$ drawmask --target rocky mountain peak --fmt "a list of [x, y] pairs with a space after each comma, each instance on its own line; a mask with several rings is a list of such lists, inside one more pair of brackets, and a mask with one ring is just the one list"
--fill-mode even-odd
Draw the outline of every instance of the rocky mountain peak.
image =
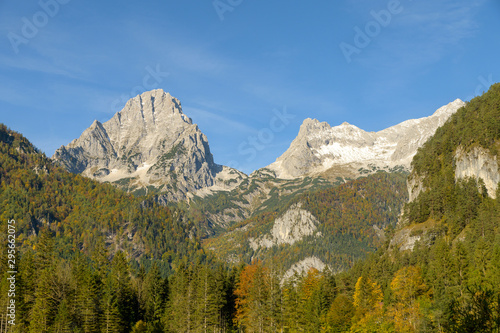
[[323, 173], [331, 169], [342, 170], [342, 173], [335, 176], [354, 176], [365, 170], [388, 169], [400, 166], [408, 169], [412, 159], [419, 147], [433, 135], [438, 127], [442, 126], [449, 116], [466, 104], [458, 99], [435, 111], [431, 116], [418, 119], [411, 119], [378, 132], [368, 132], [346, 122], [332, 128], [328, 123], [309, 118], [305, 120], [300, 128], [298, 135], [293, 141], [288, 150], [267, 168], [274, 171], [278, 178], [294, 178], [309, 175]]
[[79, 138], [60, 148], [54, 154], [53, 159], [70, 171], [106, 182], [111, 182], [129, 190], [153, 190], [169, 193], [169, 199], [181, 199], [191, 192], [214, 185], [216, 174], [222, 170], [222, 166], [215, 164], [209, 146], [207, 138], [182, 110], [180, 101], [161, 89], [157, 89], [143, 93], [129, 100], [121, 111], [117, 112], [112, 118], [104, 123], [95, 120], [90, 127], [85, 130]]
[[96, 127], [102, 128], [102, 123], [97, 120], [94, 120], [94, 121], [90, 127], [89, 128], [89, 129], [98, 128]]
[[452, 115], [454, 113], [460, 108], [464, 106], [465, 104], [462, 100], [458, 99], [457, 99], [452, 102], [446, 105], [441, 107], [434, 112], [433, 116], [441, 117], [442, 116], [448, 117]]
[[299, 131], [299, 136], [301, 135], [303, 136], [308, 135], [315, 132], [316, 131], [322, 129], [325, 125], [329, 125], [326, 123], [322, 123], [320, 122], [316, 119], [306, 118], [301, 125]]
[[183, 114], [180, 101], [174, 97], [160, 89], [149, 91], [130, 99], [122, 110], [117, 113], [111, 120], [117, 125], [125, 127], [128, 126], [140, 127], [149, 132], [156, 131], [161, 131], [165, 129], [165, 125], [171, 124], [184, 129], [188, 125], [192, 125], [192, 120], [184, 114]]

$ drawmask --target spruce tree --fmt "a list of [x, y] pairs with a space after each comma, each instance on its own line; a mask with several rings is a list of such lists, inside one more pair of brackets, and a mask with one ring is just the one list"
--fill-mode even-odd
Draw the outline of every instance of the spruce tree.
[[145, 312], [145, 318], [149, 331], [153, 332], [162, 330], [161, 322], [161, 318], [165, 310], [165, 305], [168, 295], [168, 287], [161, 275], [157, 264], [155, 262], [143, 280], [143, 293]]
[[99, 332], [99, 303], [101, 299], [100, 287], [101, 283], [98, 276], [90, 267], [90, 262], [80, 255], [77, 254], [76, 258], [73, 261], [73, 275], [75, 279], [76, 287], [75, 295], [73, 305], [77, 318], [79, 327], [81, 328], [83, 333]]

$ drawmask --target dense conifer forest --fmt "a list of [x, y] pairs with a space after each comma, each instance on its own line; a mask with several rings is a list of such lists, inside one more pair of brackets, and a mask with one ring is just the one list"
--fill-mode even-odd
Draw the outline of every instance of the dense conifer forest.
[[[495, 84], [484, 95], [475, 98], [455, 114], [419, 151], [413, 161], [413, 170], [423, 177], [424, 190], [417, 199], [405, 206], [404, 215], [397, 226], [386, 228], [387, 242], [375, 244], [370, 254], [342, 272], [309, 270], [305, 275], [284, 280], [279, 256], [232, 265], [217, 260], [217, 253], [202, 249], [199, 230], [204, 227], [190, 220], [182, 210], [158, 206], [153, 198], [131, 196], [111, 186], [68, 173], [57, 167], [19, 134], [2, 125], [0, 129], [0, 228], [0, 274], [0, 308], [7, 309], [9, 283], [7, 241], [8, 221], [16, 220], [16, 323], [11, 332], [347, 332], [500, 332], [500, 190], [494, 199], [485, 191], [483, 182], [472, 178], [455, 180], [453, 156], [457, 148], [482, 147], [498, 158], [500, 139], [500, 84]], [[355, 200], [347, 201], [359, 207], [346, 219], [325, 207], [339, 202], [339, 196], [363, 192], [356, 184], [363, 184], [367, 179], [340, 188], [306, 194], [308, 208], [335, 232], [368, 239], [369, 218], [385, 213], [380, 208], [391, 193], [383, 190], [375, 201]], [[390, 239], [400, 230], [426, 224], [412, 250], [401, 251]], [[380, 182], [391, 176], [379, 174]], [[3, 329], [6, 318], [4, 312], [1, 318]]]

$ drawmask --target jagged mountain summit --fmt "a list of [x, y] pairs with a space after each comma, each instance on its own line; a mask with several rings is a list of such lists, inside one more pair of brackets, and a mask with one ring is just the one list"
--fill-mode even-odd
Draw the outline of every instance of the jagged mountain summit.
[[304, 121], [300, 128], [298, 136], [293, 141], [288, 150], [266, 169], [273, 170], [277, 178], [291, 179], [308, 175], [329, 174], [346, 177], [355, 177], [360, 174], [380, 169], [389, 169], [397, 167], [409, 168], [411, 161], [417, 150], [421, 146], [433, 135], [438, 127], [442, 126], [452, 114], [466, 104], [458, 99], [438, 109], [433, 115], [424, 118], [407, 120], [399, 124], [377, 132], [367, 132], [346, 122], [336, 127], [331, 127], [328, 123], [309, 118]]
[[69, 144], [56, 150], [53, 159], [62, 165], [69, 171], [102, 181], [113, 183], [126, 190], [147, 192], [151, 190], [166, 193], [168, 199], [183, 199], [190, 193], [200, 189], [216, 185], [216, 178], [226, 178], [241, 175], [236, 171], [215, 163], [206, 137], [192, 120], [182, 112], [180, 101], [162, 90], [158, 89], [141, 94], [129, 100], [123, 109], [115, 114], [108, 122], [101, 123], [97, 120], [76, 139]]

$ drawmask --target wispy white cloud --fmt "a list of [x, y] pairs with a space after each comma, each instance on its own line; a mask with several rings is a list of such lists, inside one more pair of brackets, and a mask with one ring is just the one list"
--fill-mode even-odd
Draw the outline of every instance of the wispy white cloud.
[[236, 121], [215, 113], [198, 108], [186, 106], [183, 106], [184, 113], [192, 119], [194, 123], [202, 122], [214, 128], [224, 128], [234, 132], [245, 133], [254, 133], [256, 130], [252, 127], [242, 122]]
[[375, 37], [373, 41], [359, 57], [359, 63], [366, 67], [377, 68], [386, 72], [391, 71], [399, 72], [405, 68], [426, 66], [439, 61], [445, 57], [452, 56], [460, 52], [463, 39], [474, 37], [478, 30], [476, 14], [478, 8], [484, 4], [485, 0], [468, 1], [460, 0], [456, 1], [416, 2], [402, 1], [403, 12], [393, 17], [390, 25], [382, 30], [379, 36]]
[[180, 40], [172, 35], [166, 36], [160, 32], [152, 32], [148, 28], [135, 25], [134, 23], [130, 23], [125, 29], [127, 29], [129, 37], [139, 49], [143, 49], [150, 54], [157, 55], [161, 55], [163, 62], [168, 63], [171, 68], [175, 67], [181, 70], [195, 73], [199, 75], [205, 75], [216, 78], [226, 74], [235, 69], [235, 65], [232, 59], [213, 52], [210, 45], [200, 40]]
[[68, 77], [75, 78], [75, 75], [66, 69], [51, 63], [50, 59], [42, 58], [36, 56], [24, 55], [18, 55], [12, 56], [4, 55], [0, 55], [0, 67], [9, 70], [23, 70], [33, 72], [62, 76]]

